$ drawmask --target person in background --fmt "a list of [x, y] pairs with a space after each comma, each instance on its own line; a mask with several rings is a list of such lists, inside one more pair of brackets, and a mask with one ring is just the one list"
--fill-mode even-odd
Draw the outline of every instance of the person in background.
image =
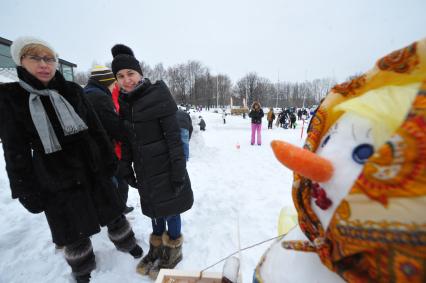
[[277, 121], [275, 123], [276, 127], [282, 127], [281, 120], [282, 117], [284, 113], [283, 108], [278, 114]]
[[302, 110], [300, 107], [297, 111], [297, 118], [298, 120], [302, 120]]
[[307, 120], [309, 117], [308, 112], [306, 108], [303, 108], [302, 113], [303, 116], [301, 117], [305, 120]]
[[[129, 185], [125, 180], [121, 178], [117, 175], [116, 177], [118, 189], [122, 194], [122, 195], [123, 200], [126, 204], [128, 199]], [[112, 91], [112, 97], [114, 104], [114, 106], [118, 114], [120, 109], [118, 99], [120, 91], [120, 88], [116, 82]], [[114, 146], [115, 144], [115, 152], [117, 156], [117, 157], [120, 161], [122, 157], [121, 152], [121, 148], [122, 142], [120, 141], [115, 141]], [[134, 210], [134, 207], [125, 205], [127, 206], [126, 207], [125, 213], [129, 213]]]
[[203, 116], [199, 116], [200, 122], [197, 124], [200, 126], [200, 130], [203, 131], [207, 130], [206, 129], [206, 124], [203, 118], [201, 117]]
[[166, 84], [162, 81], [151, 83], [148, 78], [144, 78], [139, 62], [130, 48], [121, 44], [117, 44], [111, 50], [113, 57], [111, 68], [120, 87], [119, 103], [120, 107], [120, 118], [128, 124], [132, 130], [128, 137], [129, 143], [122, 143], [122, 158], [120, 162], [120, 176], [134, 183], [140, 194], [142, 213], [151, 218], [152, 229], [149, 252], [137, 265], [137, 273], [148, 275], [154, 280], [161, 268], [174, 268], [183, 258], [182, 252], [183, 236], [181, 232], [181, 214], [191, 208], [194, 200], [189, 177], [186, 168], [186, 163], [180, 135], [180, 129], [176, 117], [177, 107]]
[[[84, 89], [87, 98], [94, 108], [98, 116], [110, 139], [113, 144], [118, 144], [127, 137], [127, 132], [125, 127], [119, 118], [117, 109], [114, 104], [112, 96], [112, 92], [115, 86], [115, 78], [111, 70], [104, 66], [94, 66], [91, 71], [91, 75], [87, 84]], [[128, 191], [129, 187], [126, 181], [118, 176], [114, 176], [114, 181], [122, 198], [124, 203], [126, 204], [128, 197]], [[132, 211], [135, 208], [126, 206], [124, 213], [126, 214]], [[117, 155], [120, 160], [121, 156]]]
[[256, 134], [257, 132], [257, 143], [260, 147], [261, 143], [261, 126], [262, 118], [264, 115], [264, 113], [259, 102], [255, 101], [252, 105], [251, 110], [249, 114], [249, 116], [251, 119], [251, 145], [255, 144]]
[[296, 119], [297, 121], [296, 114], [294, 112], [290, 112], [289, 118], [290, 120], [290, 129], [295, 129], [296, 127]]
[[273, 111], [273, 110], [272, 106], [269, 110], [268, 114], [267, 115], [268, 125], [268, 129], [272, 129], [273, 122], [275, 119], [275, 115]]
[[190, 116], [187, 112], [180, 109], [178, 109], [176, 113], [176, 117], [179, 125], [180, 130], [180, 134], [183, 145], [184, 153], [187, 162], [189, 159], [189, 141], [191, 137], [193, 130], [192, 121]]
[[18, 82], [4, 84], [0, 85], [0, 132], [12, 198], [17, 199], [31, 213], [44, 213], [49, 226], [53, 243], [64, 247], [64, 255], [67, 262], [71, 267], [73, 275], [77, 282], [89, 282], [91, 271], [97, 268], [90, 237], [100, 231], [100, 226], [108, 226], [108, 236], [118, 250], [129, 253], [136, 258], [141, 257], [143, 252], [136, 242], [133, 231], [123, 213], [125, 207], [112, 181], [117, 163], [112, 146], [92, 107], [86, 98], [81, 87], [73, 82], [66, 81], [57, 69], [58, 55], [50, 44], [40, 39], [32, 37], [20, 37], [11, 44], [11, 55], [17, 67]]
[[226, 124], [226, 115], [227, 117], [226, 111], [224, 108], [222, 111], [222, 115], [223, 123]]

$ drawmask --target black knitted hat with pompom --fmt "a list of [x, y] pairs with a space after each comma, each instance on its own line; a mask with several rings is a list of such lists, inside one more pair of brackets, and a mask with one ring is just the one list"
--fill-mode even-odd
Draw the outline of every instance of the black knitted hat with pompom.
[[113, 60], [111, 66], [112, 71], [116, 77], [117, 72], [118, 72], [123, 69], [131, 69], [136, 71], [142, 75], [143, 75], [139, 62], [135, 57], [133, 52], [128, 46], [121, 44], [117, 44], [112, 47], [111, 51], [113, 56]]

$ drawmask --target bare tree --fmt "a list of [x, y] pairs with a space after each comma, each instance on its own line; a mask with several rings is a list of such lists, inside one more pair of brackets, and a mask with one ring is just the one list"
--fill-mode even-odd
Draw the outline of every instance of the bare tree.
[[169, 83], [169, 87], [173, 96], [174, 96], [175, 100], [179, 103], [187, 104], [187, 93], [186, 89], [187, 83], [186, 71], [186, 67], [184, 64], [180, 64], [173, 67], [169, 67], [167, 71]]
[[203, 72], [203, 68], [201, 63], [197, 61], [188, 61], [186, 65], [186, 75], [187, 79], [186, 81], [187, 85], [186, 87], [188, 95], [188, 102], [192, 104], [196, 104], [197, 102], [197, 98], [195, 88], [194, 89], [196, 79], [201, 76], [202, 76]]
[[219, 97], [219, 104], [223, 107], [231, 103], [230, 102], [231, 92], [232, 82], [230, 78], [226, 75], [220, 74], [217, 77], [217, 93]]
[[268, 92], [270, 89], [270, 82], [268, 79], [260, 77], [254, 72], [248, 74], [237, 82], [237, 87], [233, 90], [237, 92], [240, 98], [247, 98], [247, 105], [249, 106], [255, 101], [260, 101], [262, 104], [262, 100], [264, 100], [268, 94]]
[[82, 86], [85, 86], [87, 83], [90, 76], [90, 72], [86, 71], [88, 72], [76, 72], [74, 76], [74, 82]]
[[[299, 107], [317, 104], [329, 92], [330, 88], [336, 84], [335, 80], [330, 78], [317, 79], [312, 81], [298, 82], [280, 82], [275, 84], [271, 83], [268, 79], [261, 77], [255, 72], [248, 73], [234, 84], [226, 74], [220, 74], [213, 76], [208, 68], [198, 61], [191, 60], [184, 63], [169, 67], [166, 70], [162, 63], [156, 64], [153, 68], [148, 64], [142, 61], [140, 63], [143, 75], [152, 81], [163, 80], [167, 83], [174, 98], [179, 103], [204, 106], [210, 108], [218, 104], [222, 107], [229, 105], [231, 96], [235, 105], [243, 105], [243, 99], [247, 99], [247, 105], [249, 106], [256, 100], [266, 107]], [[84, 86], [90, 76], [90, 72], [77, 72], [75, 75], [75, 81]], [[108, 62], [104, 64], [110, 68], [112, 63]], [[95, 60], [92, 64], [98, 64]]]
[[164, 68], [162, 63], [158, 63], [160, 64], [156, 64], [152, 70], [150, 78], [152, 81], [161, 80], [167, 80], [167, 72]]
[[152, 74], [152, 70], [149, 64], [145, 63], [144, 61], [140, 61], [139, 64], [143, 73], [143, 76], [147, 78], [151, 79]]

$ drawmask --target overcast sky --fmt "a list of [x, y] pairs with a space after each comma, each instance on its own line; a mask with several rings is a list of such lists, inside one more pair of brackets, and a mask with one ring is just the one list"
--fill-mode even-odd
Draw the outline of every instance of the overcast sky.
[[349, 76], [369, 69], [377, 59], [393, 50], [398, 49], [426, 36], [426, 0], [313, 0], [309, 1], [293, 0], [153, 0], [149, 1], [141, 0], [123, 1], [97, 0], [50, 1], [44, 0], [1, 0], [0, 5], [0, 36], [12, 40], [23, 35], [31, 35], [43, 38], [52, 44], [61, 57], [78, 65], [78, 71], [87, 71], [95, 61], [104, 64], [112, 59], [110, 49], [116, 43], [124, 43], [132, 48], [137, 58], [153, 66], [161, 62], [166, 67], [196, 59], [209, 68], [213, 74], [226, 73], [235, 82], [249, 72], [257, 72], [259, 76], [269, 78], [272, 82], [281, 81], [301, 81], [334, 76], [340, 82]]

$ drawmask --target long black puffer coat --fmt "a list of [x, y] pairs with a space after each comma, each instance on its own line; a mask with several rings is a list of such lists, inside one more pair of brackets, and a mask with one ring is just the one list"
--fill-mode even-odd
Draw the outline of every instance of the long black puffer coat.
[[153, 218], [169, 216], [179, 214], [191, 208], [193, 203], [193, 194], [189, 177], [186, 168], [186, 164], [180, 134], [180, 129], [175, 115], [177, 107], [166, 84], [161, 80], [153, 84], [145, 78], [142, 83], [129, 93], [121, 92], [119, 97], [120, 109], [120, 117], [129, 123], [133, 133], [129, 136], [130, 144], [123, 144], [122, 162], [133, 162], [141, 200], [142, 213]]
[[[66, 245], [88, 237], [100, 231], [100, 226], [106, 225], [120, 215], [124, 209], [124, 205], [110, 178], [115, 171], [117, 162], [110, 142], [96, 115], [91, 106], [84, 96], [82, 88], [74, 83], [65, 81], [62, 75], [57, 71], [47, 88], [57, 90], [73, 107], [76, 112], [88, 126], [88, 130], [83, 131], [73, 135], [64, 136], [63, 132], [49, 97], [40, 97], [61, 146], [62, 150], [45, 155], [43, 146], [31, 118], [29, 107], [29, 93], [17, 83], [11, 83], [0, 85], [0, 133], [12, 195], [12, 198], [18, 198], [29, 211], [36, 213], [44, 211], [52, 234], [53, 242], [60, 245]], [[46, 88], [22, 67], [18, 67], [18, 77], [37, 89]]]

